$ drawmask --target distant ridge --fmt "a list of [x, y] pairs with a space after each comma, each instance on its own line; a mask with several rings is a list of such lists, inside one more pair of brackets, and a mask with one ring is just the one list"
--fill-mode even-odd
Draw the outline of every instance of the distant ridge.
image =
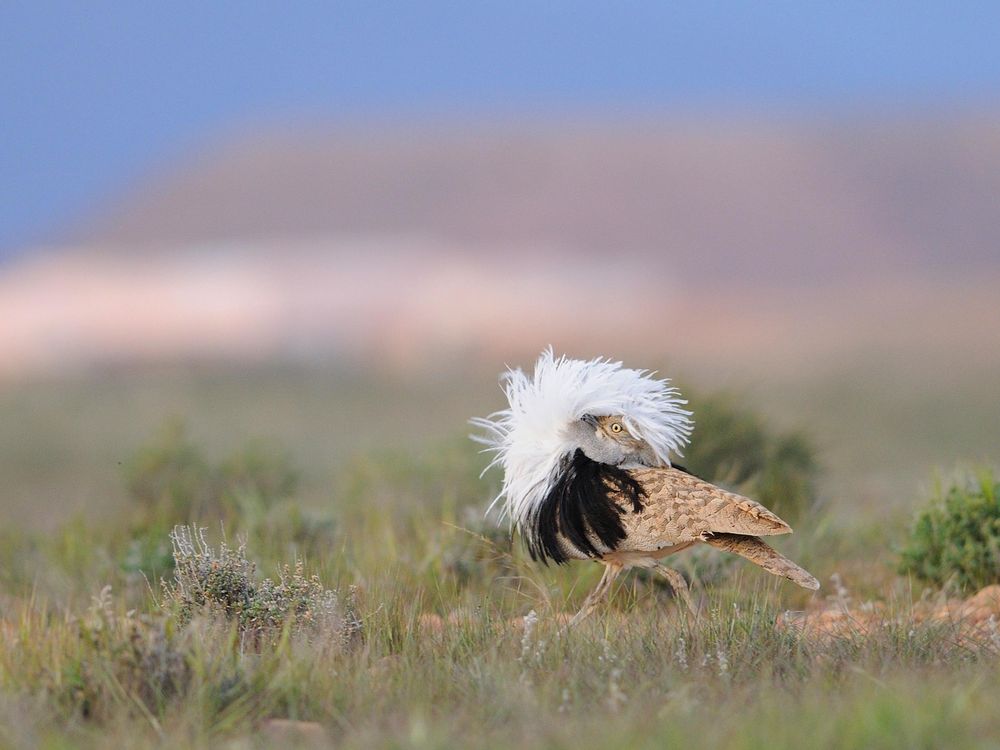
[[160, 249], [249, 241], [280, 248], [282, 240], [367, 237], [410, 237], [461, 247], [471, 258], [502, 245], [528, 256], [543, 247], [550, 254], [581, 254], [598, 260], [614, 255], [669, 266], [674, 277], [686, 280], [812, 282], [897, 270], [949, 273], [956, 268], [976, 270], [1000, 266], [1000, 117], [979, 116], [933, 123], [805, 124], [596, 124], [390, 129], [275, 132], [234, 141], [140, 185], [79, 233], [80, 242], [113, 253], [148, 253]]
[[377, 363], [378, 367], [441, 368], [444, 363], [520, 361], [547, 345], [589, 356], [601, 353], [676, 361], [719, 377], [788, 378], [835, 371], [846, 361], [900, 361], [917, 373], [936, 361], [995, 367], [1000, 355], [1000, 211], [1000, 119], [945, 123], [830, 126], [644, 125], [566, 126], [273, 133], [231, 142], [143, 184], [80, 232], [75, 243], [34, 252], [0, 270], [0, 380], [137, 363], [291, 361]]

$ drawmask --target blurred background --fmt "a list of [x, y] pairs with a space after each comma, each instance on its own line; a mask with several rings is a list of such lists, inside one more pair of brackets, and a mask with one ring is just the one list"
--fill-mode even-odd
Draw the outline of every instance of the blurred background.
[[995, 461], [1000, 428], [1000, 10], [994, 3], [815, 3], [365, 2], [323, 3], [6, 3], [0, 12], [0, 521], [45, 529], [79, 512], [98, 519], [123, 503], [121, 464], [166, 421], [181, 420], [200, 443], [221, 454], [258, 435], [286, 445], [303, 472], [303, 494], [321, 504], [342, 462], [363, 451], [428, 451], [466, 432], [465, 419], [502, 406], [496, 375], [506, 364], [529, 366], [545, 345], [575, 356], [605, 355], [663, 372], [697, 393], [724, 391], [778, 429], [801, 430], [817, 446], [823, 499], [834, 515], [875, 517], [911, 504], [935, 473], [961, 461]]

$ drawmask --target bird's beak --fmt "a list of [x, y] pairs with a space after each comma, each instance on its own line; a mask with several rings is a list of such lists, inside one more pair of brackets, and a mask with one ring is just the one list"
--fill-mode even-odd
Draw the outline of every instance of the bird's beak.
[[584, 414], [580, 419], [591, 426], [596, 428], [598, 426], [598, 422], [597, 417], [591, 414]]

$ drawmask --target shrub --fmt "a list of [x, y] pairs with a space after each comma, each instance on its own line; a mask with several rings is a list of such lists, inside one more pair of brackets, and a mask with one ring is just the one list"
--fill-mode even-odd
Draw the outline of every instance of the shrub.
[[203, 529], [178, 525], [171, 535], [174, 560], [174, 576], [171, 582], [163, 582], [164, 606], [176, 616], [182, 625], [203, 614], [236, 623], [240, 630], [256, 637], [276, 635], [288, 622], [300, 632], [320, 633], [342, 637], [344, 644], [361, 631], [352, 596], [343, 601], [334, 590], [325, 589], [317, 576], [306, 577], [302, 561], [297, 561], [294, 567], [283, 566], [276, 582], [271, 579], [256, 580], [254, 563], [247, 558], [244, 544], [234, 549], [222, 541], [217, 551], [206, 542]]
[[798, 432], [774, 432], [760, 415], [737, 404], [733, 397], [725, 394], [691, 398], [696, 427], [692, 440], [680, 462], [690, 471], [706, 480], [732, 488], [757, 500], [787, 520], [793, 523], [815, 507], [818, 469], [814, 450], [807, 436]]
[[1000, 583], [1000, 484], [992, 471], [983, 471], [976, 481], [956, 482], [945, 491], [939, 486], [926, 507], [917, 514], [908, 540], [901, 553], [900, 572], [939, 586], [953, 586], [962, 590], [977, 589], [990, 584]]
[[261, 515], [278, 503], [291, 497], [298, 488], [298, 473], [292, 466], [288, 454], [278, 447], [260, 442], [250, 442], [235, 454], [216, 464], [208, 460], [201, 449], [189, 439], [181, 423], [169, 423], [146, 445], [139, 449], [126, 466], [127, 492], [147, 523], [159, 523], [167, 526], [200, 518], [232, 520], [241, 515]]
[[153, 515], [187, 519], [188, 514], [209, 504], [215, 492], [211, 468], [199, 449], [189, 441], [181, 424], [169, 423], [148, 444], [137, 450], [125, 467], [126, 483], [129, 496], [139, 508]]

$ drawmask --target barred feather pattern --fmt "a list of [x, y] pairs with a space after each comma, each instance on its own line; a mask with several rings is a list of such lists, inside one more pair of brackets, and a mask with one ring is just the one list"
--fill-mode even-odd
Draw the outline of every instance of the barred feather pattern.
[[551, 347], [542, 352], [531, 376], [519, 369], [508, 369], [501, 377], [501, 384], [510, 406], [485, 418], [470, 420], [483, 434], [470, 436], [495, 455], [486, 470], [499, 465], [505, 472], [501, 491], [491, 506], [501, 503], [502, 515], [521, 533], [530, 537], [533, 532], [530, 522], [577, 447], [567, 433], [570, 425], [585, 414], [622, 416], [628, 431], [649, 443], [661, 466], [670, 466], [671, 453], [681, 456], [693, 428], [691, 412], [684, 407], [687, 403], [667, 379], [656, 379], [655, 372], [626, 368], [619, 362], [601, 358], [585, 360], [556, 357]]

